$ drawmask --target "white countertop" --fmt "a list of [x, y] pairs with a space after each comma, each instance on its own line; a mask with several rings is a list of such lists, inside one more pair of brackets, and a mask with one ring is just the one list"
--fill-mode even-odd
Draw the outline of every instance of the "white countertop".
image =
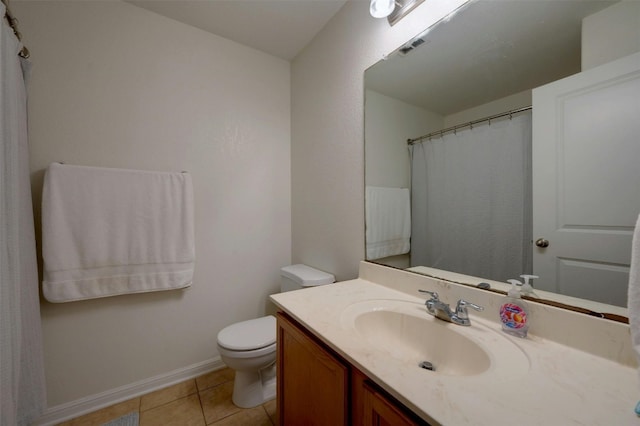
[[509, 377], [487, 373], [465, 377], [438, 375], [392, 357], [384, 349], [375, 350], [358, 335], [344, 327], [341, 317], [348, 306], [367, 300], [390, 299], [423, 302], [424, 298], [418, 297], [360, 278], [354, 280], [291, 292], [272, 295], [271, 299], [281, 309], [297, 320], [342, 356], [429, 423], [445, 425], [544, 425], [548, 426], [581, 425], [640, 425], [640, 420], [632, 411], [640, 396], [637, 369], [559, 343], [532, 335], [523, 340], [500, 332], [500, 324], [470, 313], [473, 327], [486, 331], [495, 330], [520, 348], [529, 360], [529, 369]]

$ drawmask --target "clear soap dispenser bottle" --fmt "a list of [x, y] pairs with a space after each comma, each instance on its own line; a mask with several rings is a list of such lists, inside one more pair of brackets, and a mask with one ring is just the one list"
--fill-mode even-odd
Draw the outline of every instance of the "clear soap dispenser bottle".
[[531, 280], [535, 279], [540, 277], [534, 275], [520, 275], [520, 277], [524, 279], [524, 284], [523, 282], [521, 293], [523, 296], [527, 296], [539, 298], [539, 296], [534, 292], [532, 284], [531, 285]]
[[512, 335], [523, 338], [527, 336], [529, 325], [528, 307], [525, 301], [521, 299], [520, 289], [519, 286], [523, 286], [521, 282], [514, 279], [509, 280], [512, 285], [503, 303], [501, 304], [499, 313], [503, 331]]

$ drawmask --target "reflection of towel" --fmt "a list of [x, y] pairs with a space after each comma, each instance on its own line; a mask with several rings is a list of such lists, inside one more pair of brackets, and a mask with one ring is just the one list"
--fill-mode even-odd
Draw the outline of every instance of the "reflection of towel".
[[168, 173], [75, 166], [52, 163], [47, 170], [43, 191], [42, 218], [44, 271], [43, 290], [45, 297], [51, 302], [62, 302], [126, 294], [188, 287], [192, 280], [195, 256], [193, 214], [193, 199], [190, 174], [184, 173]]
[[372, 260], [400, 254], [408, 253], [410, 249], [411, 222], [410, 215], [410, 199], [409, 190], [405, 188], [387, 188], [367, 186], [365, 195], [366, 211], [366, 258]]
[[640, 361], [640, 217], [639, 215], [635, 228], [632, 241], [632, 250], [630, 272], [629, 276], [628, 297], [628, 309], [632, 344]]

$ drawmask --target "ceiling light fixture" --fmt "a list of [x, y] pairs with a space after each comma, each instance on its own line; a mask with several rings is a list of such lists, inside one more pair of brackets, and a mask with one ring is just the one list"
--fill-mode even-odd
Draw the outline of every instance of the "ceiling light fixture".
[[394, 0], [371, 0], [370, 5], [370, 13], [372, 17], [377, 18], [385, 18], [389, 16], [393, 11], [395, 9], [396, 5]]
[[387, 18], [390, 25], [393, 25], [425, 0], [371, 0], [370, 5], [370, 14], [375, 18]]

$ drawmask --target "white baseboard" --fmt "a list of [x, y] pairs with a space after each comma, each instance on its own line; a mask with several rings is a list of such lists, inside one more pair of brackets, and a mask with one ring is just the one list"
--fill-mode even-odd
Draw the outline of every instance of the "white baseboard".
[[153, 377], [73, 401], [52, 407], [47, 408], [43, 414], [31, 425], [36, 426], [51, 426], [123, 401], [143, 395], [163, 388], [225, 367], [219, 356], [208, 360]]

